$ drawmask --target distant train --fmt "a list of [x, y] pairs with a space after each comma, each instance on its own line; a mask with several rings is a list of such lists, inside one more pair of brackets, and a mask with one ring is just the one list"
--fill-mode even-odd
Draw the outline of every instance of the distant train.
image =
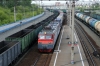
[[41, 52], [52, 52], [52, 50], [53, 50], [58, 36], [61, 28], [62, 27], [63, 17], [63, 12], [60, 12], [60, 14], [54, 21], [50, 22], [50, 24], [44, 27], [42, 31], [40, 33], [39, 31], [38, 38], [38, 50]]
[[81, 13], [76, 13], [76, 17], [77, 17], [82, 20], [86, 23], [90, 25], [92, 28], [92, 29], [96, 30], [99, 34], [100, 32], [100, 21], [98, 21], [98, 20], [91, 17], [83, 14]]

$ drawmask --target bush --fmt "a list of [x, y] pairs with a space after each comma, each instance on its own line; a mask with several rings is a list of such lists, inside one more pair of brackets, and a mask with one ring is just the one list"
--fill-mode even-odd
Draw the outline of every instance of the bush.
[[[40, 14], [40, 11], [42, 11], [43, 12], [43, 10], [38, 8], [37, 6], [34, 5], [34, 7], [31, 7], [31, 6], [26, 6], [24, 7], [25, 6], [19, 5], [19, 6], [16, 6], [16, 19], [18, 21], [18, 20], [21, 20], [26, 18], [32, 17], [33, 15], [34, 14], [35, 17], [37, 15]], [[8, 8], [7, 7], [0, 7], [0, 25], [8, 24], [14, 22], [14, 7]], [[37, 7], [37, 8], [36, 7]], [[36, 9], [35, 9], [36, 8]], [[34, 9], [34, 10], [33, 9]]]
[[21, 13], [19, 13], [16, 15], [17, 19], [15, 20], [21, 20], [23, 18]]

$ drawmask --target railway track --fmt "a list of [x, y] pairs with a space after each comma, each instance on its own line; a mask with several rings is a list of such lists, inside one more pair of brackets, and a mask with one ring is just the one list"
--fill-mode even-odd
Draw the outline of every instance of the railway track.
[[37, 45], [36, 43], [27, 53], [15, 66], [49, 66], [49, 63], [51, 59], [52, 55], [52, 53], [50, 54], [46, 54], [38, 52]]
[[100, 37], [100, 33], [94, 28], [89, 25], [89, 24], [77, 17], [75, 18], [78, 19], [80, 21], [93, 31], [96, 35]]
[[41, 54], [37, 59], [33, 65], [31, 66], [49, 66], [49, 63], [51, 59], [52, 55], [53, 54]]
[[94, 45], [92, 44], [95, 44], [95, 40], [94, 42], [91, 38], [84, 30], [81, 26], [82, 25], [78, 24], [75, 20], [75, 28], [79, 37], [81, 43], [84, 51], [89, 64], [89, 66], [99, 66], [100, 64], [100, 60], [97, 58], [93, 56], [93, 52], [96, 51], [97, 51]]
[[20, 62], [17, 62], [15, 66], [30, 66], [34, 64], [32, 63], [34, 63], [36, 58], [41, 54], [38, 53], [37, 46], [37, 42], [36, 44], [32, 46], [29, 50], [30, 51], [27, 51], [25, 55], [18, 61]]

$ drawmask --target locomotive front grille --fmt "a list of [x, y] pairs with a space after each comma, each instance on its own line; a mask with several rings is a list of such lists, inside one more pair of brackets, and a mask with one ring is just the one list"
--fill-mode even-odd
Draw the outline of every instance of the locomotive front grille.
[[47, 45], [42, 45], [43, 47], [43, 49], [47, 49]]

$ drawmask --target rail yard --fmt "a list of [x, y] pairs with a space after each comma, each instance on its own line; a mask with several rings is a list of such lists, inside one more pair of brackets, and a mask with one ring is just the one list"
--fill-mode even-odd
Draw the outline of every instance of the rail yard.
[[[43, 6], [42, 3], [38, 6], [34, 4], [34, 5], [30, 7], [36, 8], [37, 6], [37, 12], [33, 9], [30, 9], [33, 11], [29, 14], [33, 13], [33, 16], [31, 17], [20, 20], [7, 24], [3, 23], [5, 24], [3, 26], [0, 22], [0, 26], [0, 66], [100, 66], [100, 15], [96, 13], [98, 10], [99, 9], [93, 9], [96, 7], [100, 5], [97, 3], [96, 2], [88, 7], [80, 6], [78, 7], [77, 3], [79, 2], [76, 0], [71, 0], [73, 1], [69, 1], [64, 5], [63, 5], [59, 2], [55, 2], [55, 6], [54, 5], [50, 6]], [[67, 8], [66, 10], [60, 9], [60, 6], [67, 6], [68, 10]], [[35, 14], [38, 13], [39, 11], [40, 9], [40, 13], [38, 15], [34, 16], [34, 12]], [[16, 12], [15, 9], [18, 4], [14, 7], [14, 13]], [[91, 9], [84, 9], [83, 8], [83, 7], [86, 8], [93, 8]], [[17, 13], [18, 14], [14, 14], [14, 18], [17, 15], [19, 14]], [[91, 10], [95, 10], [96, 12], [90, 11]], [[24, 11], [24, 16], [22, 17], [25, 17], [25, 13]], [[95, 7], [92, 6], [96, 5], [95, 6]], [[52, 8], [55, 7], [56, 7], [57, 8]], [[77, 8], [77, 10], [74, 9]], [[17, 9], [19, 8], [18, 6]], [[25, 12], [28, 13], [30, 12]]]

